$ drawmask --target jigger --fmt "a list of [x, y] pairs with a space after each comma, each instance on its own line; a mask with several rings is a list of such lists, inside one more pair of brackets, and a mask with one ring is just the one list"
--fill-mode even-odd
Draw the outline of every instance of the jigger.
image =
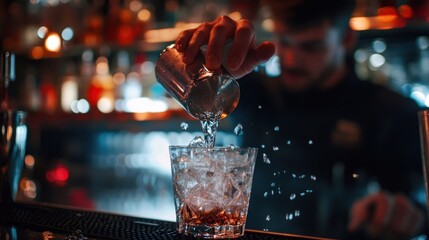
[[22, 111], [5, 110], [0, 112], [0, 135], [1, 133], [0, 142], [0, 204], [4, 204], [14, 202], [16, 199], [24, 161], [25, 150], [27, 134], [27, 127], [25, 124], [26, 113]]

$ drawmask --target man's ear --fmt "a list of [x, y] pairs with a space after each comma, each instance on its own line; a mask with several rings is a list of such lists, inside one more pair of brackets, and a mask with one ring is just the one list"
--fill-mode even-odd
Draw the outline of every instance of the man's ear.
[[343, 42], [344, 46], [346, 50], [347, 51], [348, 51], [352, 50], [355, 46], [357, 42], [358, 35], [357, 32], [349, 28], [345, 31]]

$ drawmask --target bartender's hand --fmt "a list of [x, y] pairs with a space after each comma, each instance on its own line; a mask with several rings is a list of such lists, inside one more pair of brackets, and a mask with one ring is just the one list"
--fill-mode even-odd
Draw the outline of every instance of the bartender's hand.
[[[264, 42], [259, 45], [255, 44], [255, 32], [254, 27], [250, 21], [245, 19], [235, 21], [227, 16], [222, 16], [211, 22], [207, 22], [202, 24], [196, 28], [187, 30], [181, 32], [176, 40], [176, 49], [180, 52], [184, 52], [183, 61], [187, 64], [191, 63], [194, 59], [202, 46], [207, 44], [206, 57], [206, 67], [211, 70], [219, 68], [223, 62], [225, 67], [234, 77], [239, 78], [249, 73], [258, 65], [268, 60], [275, 53], [275, 47], [273, 43], [269, 42]], [[232, 39], [232, 46], [228, 56], [223, 56], [225, 44]], [[226, 58], [225, 62], [222, 60]]]
[[399, 194], [392, 194], [384, 192], [379, 192], [363, 198], [355, 202], [352, 207], [348, 229], [351, 232], [362, 230], [371, 237], [379, 239], [409, 239], [417, 234], [423, 223], [423, 214], [405, 195]]

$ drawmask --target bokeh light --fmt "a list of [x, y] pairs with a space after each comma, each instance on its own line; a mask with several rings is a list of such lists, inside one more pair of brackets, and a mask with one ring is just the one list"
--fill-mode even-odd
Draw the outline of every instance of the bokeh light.
[[66, 41], [70, 41], [73, 38], [74, 34], [73, 29], [69, 27], [67, 27], [62, 31], [61, 35], [62, 39]]
[[49, 51], [56, 52], [60, 51], [61, 47], [61, 39], [58, 33], [53, 32], [48, 35], [45, 41], [45, 48]]

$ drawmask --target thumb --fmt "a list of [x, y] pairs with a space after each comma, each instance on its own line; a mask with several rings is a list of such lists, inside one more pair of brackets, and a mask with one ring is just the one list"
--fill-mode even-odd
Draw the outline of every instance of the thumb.
[[251, 72], [256, 66], [265, 62], [271, 58], [274, 55], [275, 51], [275, 47], [273, 43], [266, 41], [257, 46], [256, 48], [250, 51], [240, 68], [234, 71], [230, 69], [228, 69], [233, 76], [238, 79]]

